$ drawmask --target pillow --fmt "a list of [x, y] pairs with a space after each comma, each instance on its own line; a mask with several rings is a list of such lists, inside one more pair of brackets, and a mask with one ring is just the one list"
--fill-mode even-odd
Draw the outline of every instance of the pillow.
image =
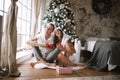
[[93, 52], [93, 49], [97, 40], [104, 41], [109, 41], [109, 38], [88, 38], [87, 41], [87, 50], [91, 52]]
[[62, 44], [64, 46], [70, 38], [70, 36], [64, 33], [63, 36], [61, 45]]

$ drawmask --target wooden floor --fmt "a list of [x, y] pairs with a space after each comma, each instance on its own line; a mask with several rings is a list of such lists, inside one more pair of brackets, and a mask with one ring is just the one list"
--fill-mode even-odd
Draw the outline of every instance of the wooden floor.
[[[21, 73], [21, 76], [16, 78], [13, 78], [11, 77], [3, 79], [3, 80], [120, 80], [120, 72], [102, 72], [94, 70], [95, 69], [87, 68], [75, 71], [71, 74], [69, 75], [62, 75], [56, 74], [58, 73], [54, 70], [50, 69], [34, 69], [30, 66], [30, 62], [33, 62], [34, 61], [34, 57], [27, 56], [28, 58], [22, 62], [18, 65], [18, 69]], [[106, 77], [109, 76], [114, 76], [111, 78], [112, 77], [108, 78], [105, 79], [105, 75]], [[86, 78], [88, 79], [85, 79]]]

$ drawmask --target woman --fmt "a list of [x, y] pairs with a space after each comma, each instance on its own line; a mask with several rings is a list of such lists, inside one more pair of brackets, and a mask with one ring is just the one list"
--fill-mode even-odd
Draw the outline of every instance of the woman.
[[69, 56], [73, 55], [75, 52], [74, 46], [73, 45], [70, 40], [70, 38], [68, 38], [64, 35], [66, 34], [63, 34], [62, 30], [58, 28], [56, 30], [55, 28], [54, 35], [55, 33], [54, 42], [54, 46], [58, 48], [59, 48], [59, 54], [57, 56], [57, 60], [59, 65], [66, 66], [87, 66], [84, 64], [76, 64], [72, 62], [69, 60]]

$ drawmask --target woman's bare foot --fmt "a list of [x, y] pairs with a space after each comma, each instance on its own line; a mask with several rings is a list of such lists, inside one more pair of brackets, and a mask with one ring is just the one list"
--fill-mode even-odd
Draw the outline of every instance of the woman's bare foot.
[[57, 65], [54, 63], [50, 63], [49, 66], [55, 67]]
[[49, 62], [47, 62], [43, 59], [41, 59], [37, 62], [40, 63], [44, 63], [45, 64]]

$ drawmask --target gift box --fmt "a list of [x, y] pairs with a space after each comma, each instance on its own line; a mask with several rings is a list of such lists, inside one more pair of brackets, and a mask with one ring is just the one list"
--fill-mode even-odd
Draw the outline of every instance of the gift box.
[[61, 67], [57, 66], [56, 70], [58, 74], [72, 74], [73, 70], [72, 67]]

